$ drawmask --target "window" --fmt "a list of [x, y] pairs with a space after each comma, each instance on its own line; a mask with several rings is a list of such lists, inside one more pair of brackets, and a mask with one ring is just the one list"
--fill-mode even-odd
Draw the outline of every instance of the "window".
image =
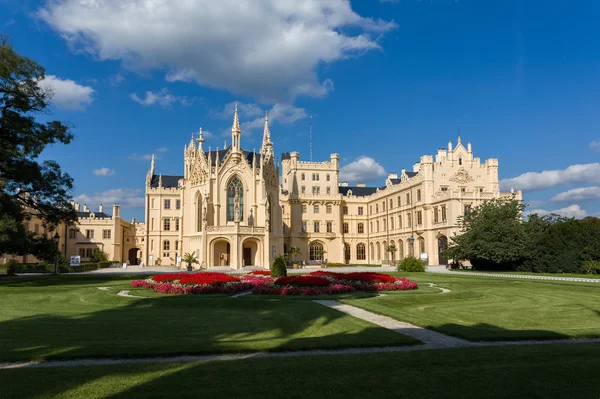
[[331, 214], [332, 212], [332, 206], [330, 205], [326, 205], [326, 212], [327, 214]]
[[345, 206], [343, 208], [343, 213], [344, 215], [348, 215], [348, 208], [349, 207]]
[[170, 209], [171, 207], [171, 200], [169, 199], [165, 199], [164, 202], [164, 209]]
[[479, 193], [483, 193], [484, 189], [482, 188], [480, 188], [479, 191]]
[[393, 217], [390, 217], [390, 230], [393, 230], [394, 228], [394, 221]]
[[94, 237], [94, 230], [86, 230], [86, 238], [89, 239], [93, 239]]
[[393, 202], [391, 198], [389, 201], [389, 209], [392, 209], [393, 207]]
[[282, 210], [282, 214], [285, 214], [285, 206], [283, 205], [281, 206]]
[[459, 165], [462, 165], [462, 157], [459, 157], [459, 161], [458, 159], [459, 162]]
[[417, 201], [421, 201], [421, 191], [419, 188], [417, 191]]
[[166, 218], [164, 219], [163, 220], [163, 230], [166, 231], [170, 231], [170, 219]]
[[313, 213], [316, 214], [320, 213], [319, 212], [319, 205], [314, 205], [313, 209]]
[[401, 196], [398, 196], [397, 199], [397, 206], [400, 207], [401, 205]]
[[433, 211], [434, 217], [434, 223], [438, 223], [439, 221], [439, 210], [437, 206], [435, 206]]
[[422, 211], [417, 211], [417, 225], [422, 225]]
[[180, 229], [180, 222], [179, 218], [176, 218], [175, 221], [175, 231], [179, 231]]
[[86, 251], [86, 258], [91, 258], [93, 254], [93, 249], [91, 248], [87, 248]]
[[302, 232], [306, 232], [307, 228], [307, 223], [308, 222], [304, 221], [302, 223]]
[[383, 231], [386, 231], [387, 229], [387, 220], [385, 219], [383, 219]]
[[373, 229], [373, 222], [370, 222], [370, 232], [373, 233], [374, 232]]
[[344, 222], [343, 225], [343, 230], [344, 234], [348, 234], [349, 232], [349, 224], [346, 222]]
[[400, 215], [398, 215], [398, 227], [400, 230], [403, 226], [402, 225], [402, 216]]
[[326, 190], [327, 194], [331, 194], [331, 187], [327, 187]]
[[204, 212], [202, 206], [202, 199], [199, 193], [196, 199], [197, 207], [196, 212], [197, 210], [197, 221], [196, 219], [197, 225], [197, 232], [201, 232], [202, 230], [203, 218], [203, 214]]
[[464, 216], [469, 216], [471, 212], [471, 205], [465, 205], [464, 208]]
[[330, 176], [328, 173], [326, 176], [326, 181], [329, 182], [330, 180]]
[[111, 230], [103, 230], [103, 239], [110, 239], [111, 237]]
[[312, 180], [315, 181], [319, 181], [319, 174], [312, 174]]
[[153, 209], [157, 208], [155, 206], [155, 199], [153, 198], [151, 203], [152, 205], [151, 204], [152, 209]]
[[406, 196], [406, 203], [409, 204], [410, 204], [410, 193], [407, 193]]
[[307, 187], [303, 186], [301, 188], [301, 192], [303, 195], [306, 191], [306, 188]]
[[378, 213], [379, 212], [378, 208], [378, 204], [376, 204], [375, 208], [375, 212]]
[[358, 207], [358, 215], [363, 215], [364, 211], [362, 206]]
[[166, 240], [164, 240], [163, 243], [163, 251], [169, 251], [170, 249], [170, 241]]
[[364, 224], [362, 223], [358, 223], [357, 227], [357, 231], [359, 234], [363, 234], [364, 232]]
[[419, 240], [419, 249], [420, 253], [424, 253], [425, 251], [425, 242], [424, 238], [420, 237]]
[[441, 212], [442, 222], [445, 222], [447, 220], [447, 216], [446, 207], [444, 204], [442, 207], [441, 205]]
[[386, 203], [385, 199], [382, 203], [382, 211], [385, 211], [386, 209]]
[[312, 187], [312, 191], [313, 195], [319, 195], [320, 193], [320, 187]]
[[176, 201], [176, 209], [181, 209], [181, 201], [182, 200], [178, 199]]
[[69, 232], [69, 238], [72, 239], [76, 238], [77, 230], [75, 229], [70, 229]]
[[[244, 192], [242, 183], [239, 178], [236, 176], [231, 179], [231, 180], [228, 186], [227, 193], [227, 221], [243, 220], [244, 196]], [[239, 208], [238, 213], [239, 214], [235, 215], [235, 208], [236, 196], [239, 201]]]
[[177, 240], [175, 240], [175, 251], [178, 251], [179, 249], [179, 241]]
[[407, 213], [407, 227], [412, 227], [412, 222], [411, 213]]
[[344, 259], [346, 263], [349, 263], [349, 261], [351, 257], [351, 251], [350, 246], [347, 242], [344, 246]]
[[86, 257], [85, 256], [85, 250], [84, 248], [80, 248], [79, 251], [79, 256], [82, 258]]
[[154, 240], [151, 240], [150, 243], [150, 250], [152, 251], [154, 248]]
[[302, 206], [302, 213], [307, 213], [307, 206], [308, 205], [304, 204]]
[[326, 224], [326, 229], [327, 233], [331, 233], [333, 232], [332, 225], [333, 223], [330, 221], [329, 220]]
[[366, 248], [364, 244], [363, 243], [359, 243], [358, 245], [357, 243], [356, 252], [357, 260], [365, 260], [366, 258]]
[[449, 187], [441, 187], [441, 191], [443, 192], [447, 192], [448, 188]]
[[310, 260], [315, 260], [319, 261], [323, 260], [323, 256], [324, 252], [322, 244], [318, 242], [314, 242], [310, 244], [309, 250]]
[[301, 175], [301, 180], [304, 181], [305, 181], [305, 175], [303, 172]]
[[372, 206], [369, 206], [369, 213], [372, 214], [373, 213], [372, 210]]
[[151, 230], [154, 230], [154, 218], [152, 218], [151, 221]]
[[376, 232], [379, 232], [379, 221], [376, 221]]

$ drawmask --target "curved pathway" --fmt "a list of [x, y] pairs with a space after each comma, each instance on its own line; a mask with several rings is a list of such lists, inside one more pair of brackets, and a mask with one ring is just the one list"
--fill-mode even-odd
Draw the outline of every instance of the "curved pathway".
[[514, 274], [495, 273], [475, 272], [470, 272], [452, 271], [445, 268], [445, 266], [427, 266], [426, 271], [430, 273], [448, 274], [466, 276], [478, 276], [493, 277], [508, 278], [541, 280], [560, 281], [582, 282], [593, 283], [600, 283], [600, 279], [575, 277], [560, 277], [540, 275]]

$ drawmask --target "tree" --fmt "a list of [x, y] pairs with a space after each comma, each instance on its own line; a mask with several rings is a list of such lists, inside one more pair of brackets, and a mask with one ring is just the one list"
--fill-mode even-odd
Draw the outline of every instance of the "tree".
[[187, 264], [188, 269], [192, 269], [191, 268], [193, 264], [198, 264], [199, 262], [195, 255], [191, 253], [185, 253], [183, 257], [182, 256], [182, 261]]
[[39, 122], [34, 118], [38, 115], [47, 112], [53, 94], [51, 89], [39, 83], [45, 78], [44, 68], [31, 59], [21, 56], [15, 52], [5, 36], [0, 36], [0, 253], [6, 253], [23, 255], [28, 253], [46, 259], [53, 259], [57, 250], [51, 236], [38, 235], [26, 232], [24, 223], [33, 216], [41, 218], [43, 224], [50, 231], [54, 230], [60, 222], [69, 223], [76, 221], [76, 215], [70, 204], [72, 185], [72, 178], [62, 170], [56, 161], [37, 162], [37, 159], [47, 146], [57, 143], [68, 144], [73, 138], [69, 126], [59, 121]]
[[300, 248], [296, 246], [292, 246], [290, 249], [291, 256], [293, 261], [295, 260], [295, 256], [301, 254], [301, 252]]
[[108, 261], [108, 254], [104, 251], [100, 249], [96, 248], [93, 252], [91, 258], [90, 258], [92, 262], [104, 262]]
[[481, 269], [512, 269], [517, 265], [523, 262], [528, 256], [527, 239], [522, 223], [523, 213], [525, 205], [511, 197], [503, 197], [490, 200], [474, 208], [470, 212], [459, 218], [459, 224], [461, 228], [461, 234], [452, 237], [450, 247], [445, 251], [444, 255], [457, 261], [465, 259], [470, 261], [474, 268]]
[[395, 244], [391, 244], [386, 247], [386, 251], [390, 253], [390, 254], [394, 254], [397, 250]]

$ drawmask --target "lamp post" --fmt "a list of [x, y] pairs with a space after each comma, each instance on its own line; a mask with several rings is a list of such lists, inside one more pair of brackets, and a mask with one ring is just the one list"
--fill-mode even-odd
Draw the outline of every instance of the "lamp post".
[[411, 256], [415, 257], [414, 256], [414, 235], [411, 234], [410, 238], [409, 236], [409, 241], [411, 252]]
[[53, 242], [54, 241], [56, 245], [55, 264], [54, 270], [54, 274], [58, 274], [58, 261], [59, 245], [59, 241], [60, 237], [58, 233], [59, 232], [56, 232], [53, 238]]

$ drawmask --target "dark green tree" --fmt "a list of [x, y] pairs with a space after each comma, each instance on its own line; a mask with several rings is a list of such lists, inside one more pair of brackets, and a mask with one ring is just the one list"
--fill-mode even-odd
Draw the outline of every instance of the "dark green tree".
[[511, 197], [505, 197], [490, 200], [474, 208], [458, 220], [461, 227], [461, 234], [452, 237], [450, 246], [446, 251], [447, 256], [456, 260], [469, 260], [474, 267], [480, 269], [513, 269], [527, 258], [527, 240], [522, 221], [525, 205]]
[[39, 122], [35, 118], [42, 114], [47, 114], [52, 96], [52, 90], [40, 84], [45, 76], [44, 68], [32, 60], [16, 53], [5, 36], [0, 36], [0, 253], [21, 254], [33, 254], [42, 258], [52, 258], [57, 251], [51, 237], [26, 232], [24, 223], [33, 216], [40, 217], [47, 228], [52, 231], [60, 222], [74, 222], [77, 216], [70, 205], [72, 184], [72, 178], [67, 174], [62, 172], [57, 162], [51, 161], [38, 162], [37, 159], [47, 146], [58, 143], [67, 144], [74, 138], [68, 125], [59, 121]]

